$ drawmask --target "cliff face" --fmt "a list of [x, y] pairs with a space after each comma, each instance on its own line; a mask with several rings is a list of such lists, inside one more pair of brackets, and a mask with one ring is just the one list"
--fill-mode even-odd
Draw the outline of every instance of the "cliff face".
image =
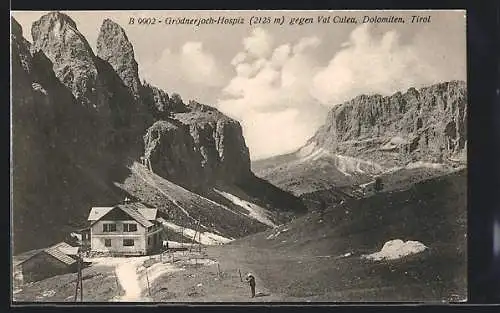
[[332, 109], [329, 114], [325, 123], [308, 143], [308, 147], [322, 148], [342, 154], [353, 156], [361, 156], [390, 165], [414, 161], [443, 162], [449, 159], [464, 159], [466, 154], [467, 132], [466, 126], [467, 120], [467, 95], [465, 82], [453, 81], [434, 85], [418, 90], [411, 88], [405, 93], [397, 93], [388, 97], [383, 97], [379, 95], [367, 96], [359, 96]]
[[182, 113], [174, 113], [169, 121], [161, 120], [152, 125], [145, 136], [145, 157], [150, 159], [153, 171], [162, 176], [189, 186], [197, 187], [208, 184], [214, 184], [221, 180], [227, 183], [233, 183], [241, 181], [251, 176], [249, 153], [243, 138], [240, 124], [224, 115], [214, 108], [191, 102]]

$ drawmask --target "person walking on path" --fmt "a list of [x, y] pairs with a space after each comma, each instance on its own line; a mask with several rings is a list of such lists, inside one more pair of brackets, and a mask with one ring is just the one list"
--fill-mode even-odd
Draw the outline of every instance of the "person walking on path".
[[255, 296], [255, 288], [256, 284], [255, 281], [255, 277], [250, 273], [248, 273], [246, 279], [246, 280], [249, 284], [251, 289], [251, 298], [254, 298]]

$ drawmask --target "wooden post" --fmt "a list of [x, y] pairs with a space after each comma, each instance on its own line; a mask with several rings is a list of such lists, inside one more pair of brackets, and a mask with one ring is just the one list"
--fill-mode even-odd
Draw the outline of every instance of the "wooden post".
[[196, 226], [196, 228], [195, 233], [193, 237], [193, 242], [195, 242], [191, 244], [189, 252], [190, 251], [191, 253], [193, 246], [193, 244], [197, 243], [196, 242], [196, 236], [198, 233], [198, 231], [200, 222], [198, 219]]
[[182, 226], [181, 231], [181, 250], [183, 255], [185, 255], [184, 250], [184, 234], [183, 236], [184, 230], [184, 226]]
[[81, 256], [82, 255], [79, 255], [78, 260], [79, 260], [79, 264], [80, 280], [80, 301], [83, 302], [83, 279], [82, 274], [83, 260]]
[[77, 297], [79, 285], [79, 272], [77, 272], [76, 286], [75, 287], [74, 302], [78, 301], [77, 300]]
[[77, 260], [77, 276], [75, 290], [74, 298], [74, 302], [76, 302], [78, 298], [78, 290], [80, 286], [81, 288], [81, 274], [79, 258]]
[[242, 283], [243, 281], [240, 269], [238, 269], [240, 280]]
[[148, 267], [146, 267], [146, 277], [147, 281], [148, 295], [151, 296], [149, 281], [148, 276]]
[[218, 273], [219, 278], [221, 276], [220, 265], [221, 264], [217, 263]]
[[118, 279], [118, 276], [117, 276], [115, 271], [115, 279], [117, 287], [117, 292], [119, 290], [120, 286]]

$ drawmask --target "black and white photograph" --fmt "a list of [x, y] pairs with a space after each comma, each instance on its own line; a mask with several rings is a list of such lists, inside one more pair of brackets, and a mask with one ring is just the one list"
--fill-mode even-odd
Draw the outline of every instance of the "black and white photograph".
[[319, 303], [402, 302], [451, 303], [467, 301], [467, 48], [465, 10], [329, 10], [156, 11], [11, 11], [11, 173], [11, 302], [17, 304], [113, 302], [152, 303]]

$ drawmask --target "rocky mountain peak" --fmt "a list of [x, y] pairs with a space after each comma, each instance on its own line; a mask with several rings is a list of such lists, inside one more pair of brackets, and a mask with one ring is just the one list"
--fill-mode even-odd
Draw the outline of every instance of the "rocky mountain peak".
[[89, 44], [85, 38], [78, 30], [75, 23], [68, 15], [58, 12], [50, 12], [34, 22], [31, 29], [33, 40], [33, 46], [32, 50], [35, 52], [41, 50], [50, 60], [53, 64], [53, 69], [58, 79], [71, 90], [76, 99], [85, 106], [90, 107], [98, 108], [103, 100], [98, 97], [98, 90], [102, 84], [98, 81], [98, 70], [94, 62], [95, 56]]
[[33, 24], [33, 28], [32, 29], [41, 24], [51, 25], [53, 27], [62, 27], [66, 25], [66, 24], [71, 27], [77, 30], [77, 27], [75, 21], [70, 17], [66, 14], [62, 13], [58, 11], [54, 11], [48, 13], [44, 15], [37, 21]]
[[138, 73], [138, 65], [135, 59], [134, 50], [123, 28], [113, 21], [109, 19], [105, 19], [101, 26], [97, 41], [97, 56], [110, 64], [124, 83], [136, 97], [139, 95], [141, 84]]

